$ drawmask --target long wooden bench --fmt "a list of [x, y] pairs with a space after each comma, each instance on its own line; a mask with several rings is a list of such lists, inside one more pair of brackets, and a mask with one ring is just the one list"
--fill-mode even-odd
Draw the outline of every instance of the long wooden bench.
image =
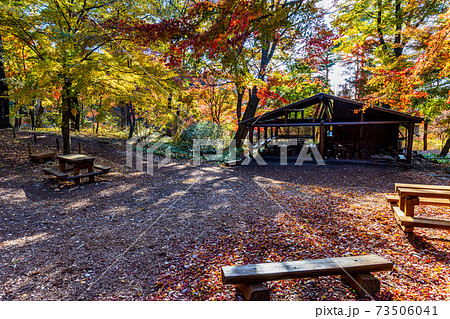
[[222, 267], [222, 281], [224, 285], [233, 284], [243, 293], [246, 300], [270, 300], [270, 292], [263, 284], [263, 282], [286, 279], [339, 275], [353, 287], [357, 293], [363, 296], [369, 295], [373, 296], [380, 291], [380, 281], [369, 273], [381, 271], [389, 271], [393, 269], [393, 263], [376, 255], [363, 255], [359, 256], [319, 259], [312, 259], [297, 261], [270, 263], [253, 264], [238, 266], [228, 266]]

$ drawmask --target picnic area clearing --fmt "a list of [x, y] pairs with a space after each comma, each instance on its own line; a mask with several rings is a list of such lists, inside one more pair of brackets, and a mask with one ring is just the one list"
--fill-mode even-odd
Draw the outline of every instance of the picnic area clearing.
[[[113, 141], [109, 144], [81, 138], [84, 152], [96, 158], [95, 163], [112, 169], [108, 174], [98, 176], [93, 183], [62, 183], [44, 176], [41, 164], [29, 162], [26, 145], [29, 132], [19, 132], [15, 141], [7, 130], [0, 133], [0, 300], [239, 300], [243, 298], [233, 285], [223, 285], [221, 277], [221, 267], [226, 266], [365, 255], [377, 255], [394, 263], [393, 270], [373, 274], [382, 284], [377, 300], [450, 300], [450, 236], [447, 230], [418, 228], [412, 233], [405, 233], [398, 225], [385, 198], [386, 194], [393, 193], [396, 183], [448, 185], [447, 179], [437, 177], [427, 170], [365, 165], [237, 166], [194, 166], [189, 163], [172, 163], [150, 175], [125, 168], [125, 141]], [[272, 300], [363, 300], [337, 276], [279, 280], [268, 284]], [[446, 220], [450, 219], [450, 209], [445, 206], [424, 206], [415, 207], [415, 217], [425, 216]], [[55, 136], [48, 134], [39, 141], [43, 152], [46, 144], [54, 143]]]

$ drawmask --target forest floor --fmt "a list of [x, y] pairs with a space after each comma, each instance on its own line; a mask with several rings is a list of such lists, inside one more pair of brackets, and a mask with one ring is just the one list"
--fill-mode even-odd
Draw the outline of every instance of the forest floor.
[[[150, 175], [126, 167], [124, 140], [110, 139], [107, 144], [98, 142], [94, 137], [74, 139], [74, 150], [79, 140], [85, 153], [96, 157], [96, 162], [111, 166], [111, 172], [96, 179], [95, 183], [76, 186], [70, 183], [60, 183], [42, 173], [42, 168], [57, 163], [37, 164], [29, 162], [26, 143], [32, 141], [32, 133], [19, 131], [14, 141], [11, 131], [0, 130], [0, 300], [238, 300], [243, 299], [233, 286], [225, 286], [221, 283], [220, 268], [226, 265], [333, 257], [375, 253], [395, 263], [394, 271], [374, 273], [381, 282], [380, 300], [450, 300], [450, 238], [448, 230], [415, 229], [414, 234], [405, 234], [397, 225], [384, 196], [393, 192], [395, 182], [447, 184], [449, 180], [439, 175], [433, 167], [416, 166], [411, 169], [379, 165], [306, 165], [302, 166], [254, 165], [231, 168], [219, 166], [194, 166], [189, 163], [171, 163]], [[269, 284], [274, 300], [362, 300], [336, 276], [273, 282]], [[435, 207], [420, 207], [417, 214], [450, 219], [450, 209]], [[54, 149], [56, 135], [38, 134], [37, 150]]]

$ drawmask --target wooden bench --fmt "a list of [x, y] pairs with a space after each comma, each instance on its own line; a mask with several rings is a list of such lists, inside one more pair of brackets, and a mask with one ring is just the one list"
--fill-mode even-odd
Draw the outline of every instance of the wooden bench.
[[56, 153], [54, 152], [41, 152], [43, 153], [38, 153], [30, 154], [30, 160], [33, 162], [45, 163], [43, 162], [46, 161], [55, 160], [56, 156]]
[[399, 195], [385, 195], [386, 199], [390, 204], [392, 211], [397, 222], [404, 232], [412, 232], [414, 227], [427, 228], [433, 228], [446, 230], [450, 230], [450, 221], [448, 220], [433, 219], [429, 218], [418, 218], [414, 216], [414, 206], [419, 205], [444, 206], [450, 206], [450, 186], [416, 184], [396, 183], [395, 186], [395, 190]]
[[107, 173], [111, 170], [111, 168], [107, 166], [105, 166], [98, 164], [94, 164], [94, 168], [100, 170], [104, 173], [106, 174]]
[[241, 165], [242, 161], [243, 160], [230, 160], [232, 161], [228, 161], [224, 163], [226, 167], [227, 166], [228, 167], [233, 166], [237, 166]]
[[[111, 168], [109, 167], [96, 164], [94, 167], [100, 170], [96, 171], [95, 171], [82, 174], [73, 175], [69, 176], [67, 172], [63, 172], [58, 169], [54, 168], [44, 168], [43, 170], [46, 175], [52, 175], [56, 176], [59, 180], [64, 181], [71, 181], [71, 180], [75, 181], [79, 183], [81, 178], [85, 178], [88, 177], [90, 178], [90, 182], [94, 182], [93, 177], [97, 175], [100, 175], [108, 173]], [[71, 171], [74, 169], [66, 169], [66, 171]]]
[[55, 168], [44, 168], [42, 169], [46, 175], [52, 175], [56, 176], [59, 180], [66, 180], [68, 176], [68, 174], [59, 170]]
[[310, 259], [298, 261], [271, 263], [252, 264], [239, 266], [230, 266], [222, 267], [222, 281], [224, 285], [235, 284], [239, 290], [243, 293], [246, 300], [270, 300], [270, 292], [263, 284], [262, 282], [286, 279], [339, 275], [353, 287], [357, 293], [363, 296], [369, 295], [373, 296], [380, 291], [380, 281], [369, 273], [380, 271], [389, 271], [393, 269], [393, 263], [378, 256], [374, 255], [357, 256], [321, 259]]

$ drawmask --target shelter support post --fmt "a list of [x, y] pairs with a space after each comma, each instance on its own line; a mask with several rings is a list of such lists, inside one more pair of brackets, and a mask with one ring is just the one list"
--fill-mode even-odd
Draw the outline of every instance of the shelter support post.
[[249, 140], [252, 146], [254, 145], [253, 140], [253, 128], [254, 130], [253, 126], [249, 126], [249, 131], [248, 129], [249, 135]]
[[408, 133], [407, 135], [408, 137], [406, 162], [407, 164], [411, 164], [412, 154], [413, 139], [414, 133], [414, 123], [410, 122], [408, 128]]
[[424, 122], [424, 126], [423, 143], [423, 150], [426, 151], [427, 149], [427, 143], [428, 127], [428, 122], [426, 119]]
[[320, 142], [319, 147], [321, 156], [324, 157], [325, 155], [325, 127], [324, 125], [320, 125], [320, 129], [319, 144]]

